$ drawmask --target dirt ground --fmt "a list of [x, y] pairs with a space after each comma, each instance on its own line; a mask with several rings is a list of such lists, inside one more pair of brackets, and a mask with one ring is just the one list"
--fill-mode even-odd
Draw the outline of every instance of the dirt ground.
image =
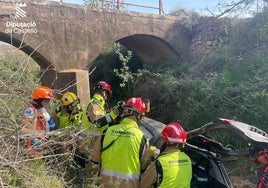
[[244, 179], [240, 177], [230, 177], [232, 183], [234, 187], [235, 188], [253, 188], [257, 187], [256, 182], [253, 182], [253, 180]]

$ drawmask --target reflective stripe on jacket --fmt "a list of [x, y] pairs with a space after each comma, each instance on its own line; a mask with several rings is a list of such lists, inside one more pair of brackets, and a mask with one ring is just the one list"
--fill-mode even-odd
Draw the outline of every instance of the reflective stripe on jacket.
[[175, 187], [184, 188], [190, 188], [190, 184], [192, 176], [192, 170], [191, 161], [188, 155], [178, 150], [178, 151], [173, 152], [169, 153], [164, 153], [159, 156], [155, 162], [155, 164], [158, 176], [158, 181], [154, 186], [154, 187], [165, 188]]
[[[136, 122], [128, 118], [124, 118], [121, 123], [122, 124], [112, 126], [108, 128], [104, 136], [103, 141], [102, 148], [106, 148], [108, 149], [103, 150], [101, 157], [102, 165], [102, 174], [119, 178], [120, 179], [134, 179], [138, 180], [140, 176], [141, 170], [141, 164], [140, 160], [142, 151], [146, 142], [144, 142], [145, 138], [143, 133], [138, 127]], [[106, 146], [110, 145], [108, 148]]]

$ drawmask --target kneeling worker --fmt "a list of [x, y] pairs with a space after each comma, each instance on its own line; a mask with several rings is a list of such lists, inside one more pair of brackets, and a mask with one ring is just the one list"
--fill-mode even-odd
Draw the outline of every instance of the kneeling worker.
[[156, 187], [168, 187], [190, 188], [190, 184], [192, 176], [192, 171], [191, 160], [187, 154], [180, 150], [183, 148], [186, 142], [186, 133], [180, 124], [176, 123], [177, 122], [173, 122], [166, 125], [161, 134], [162, 136], [162, 145], [160, 149], [161, 154], [157, 157], [155, 161], [149, 165], [145, 172], [142, 174], [140, 186], [142, 188], [149, 188], [153, 186]]

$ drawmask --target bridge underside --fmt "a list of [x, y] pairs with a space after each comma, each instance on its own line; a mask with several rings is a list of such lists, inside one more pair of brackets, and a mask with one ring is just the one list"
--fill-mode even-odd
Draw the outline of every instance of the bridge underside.
[[138, 35], [134, 35], [123, 38], [117, 41], [118, 42], [123, 45], [130, 49], [130, 50], [135, 52], [143, 64], [150, 64], [163, 62], [162, 63], [178, 62], [180, 59], [180, 55], [173, 49], [171, 45], [170, 45], [162, 39], [149, 35], [144, 35], [140, 34]]

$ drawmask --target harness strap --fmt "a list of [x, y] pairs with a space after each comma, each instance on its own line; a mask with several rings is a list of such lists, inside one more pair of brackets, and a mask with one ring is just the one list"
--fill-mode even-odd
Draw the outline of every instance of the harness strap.
[[156, 160], [154, 163], [156, 168], [157, 174], [157, 180], [153, 185], [154, 188], [158, 188], [161, 184], [163, 179], [163, 171], [162, 166], [159, 161], [160, 160]]

